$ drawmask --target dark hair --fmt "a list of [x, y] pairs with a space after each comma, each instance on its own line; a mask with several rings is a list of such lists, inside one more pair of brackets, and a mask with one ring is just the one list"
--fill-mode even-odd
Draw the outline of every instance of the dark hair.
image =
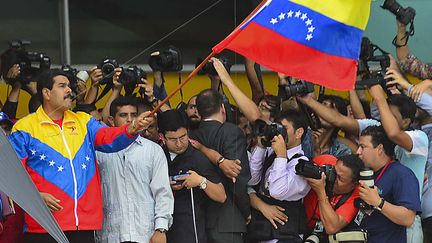
[[220, 93], [215, 90], [211, 89], [207, 89], [202, 91], [198, 94], [196, 102], [197, 106], [198, 113], [201, 115], [202, 119], [205, 119], [219, 111], [223, 103], [223, 97]]
[[95, 105], [96, 104], [77, 104], [75, 108], [72, 110], [75, 112], [84, 112], [88, 114], [89, 114], [93, 111], [96, 111], [97, 109]]
[[37, 83], [37, 93], [39, 100], [43, 106], [43, 97], [42, 90], [45, 88], [52, 90], [54, 83], [54, 77], [59, 76], [65, 76], [67, 79], [67, 75], [60, 69], [50, 69], [43, 71], [38, 78]]
[[137, 98], [137, 108], [138, 114], [140, 114], [147, 111], [152, 111], [153, 109], [153, 108], [150, 102], [145, 99], [141, 98]]
[[372, 143], [375, 149], [379, 144], [382, 144], [384, 149], [385, 154], [390, 157], [393, 157], [394, 153], [395, 144], [390, 140], [385, 132], [384, 128], [381, 126], [369, 126], [362, 131], [360, 136], [371, 136]]
[[303, 113], [299, 111], [295, 110], [289, 110], [287, 111], [282, 113], [277, 117], [275, 121], [279, 123], [284, 119], [291, 123], [295, 131], [296, 130], [303, 127], [304, 131], [304, 132], [301, 138], [303, 140], [306, 135], [308, 127], [308, 123]]
[[29, 113], [34, 113], [38, 109], [41, 104], [40, 99], [39, 101], [39, 97], [36, 93], [35, 95], [32, 95], [29, 101], [28, 106]]
[[323, 95], [320, 99], [321, 104], [324, 101], [328, 101], [331, 103], [332, 107], [336, 108], [339, 113], [345, 116], [347, 116], [347, 101], [344, 99], [338, 96], [332, 95]]
[[129, 106], [127, 105], [134, 106], [136, 109], [137, 105], [137, 101], [135, 97], [127, 96], [120, 96], [113, 100], [110, 106], [110, 116], [114, 117], [118, 111], [118, 108], [125, 106]]
[[393, 105], [397, 107], [403, 119], [407, 118], [411, 119], [411, 122], [414, 121], [415, 116], [417, 107], [415, 103], [412, 99], [405, 95], [401, 94], [397, 94], [389, 96], [387, 100], [389, 105]]
[[159, 132], [163, 133], [165, 135], [168, 131], [174, 132], [181, 128], [188, 128], [188, 119], [185, 113], [182, 111], [178, 109], [174, 109], [172, 110], [168, 110], [159, 114], [158, 117], [158, 122]]
[[352, 178], [353, 182], [358, 182], [358, 181], [360, 177], [360, 172], [364, 167], [363, 161], [356, 155], [350, 154], [352, 155], [347, 155], [339, 157], [338, 156], [338, 160], [342, 161], [344, 166], [345, 166], [351, 169], [352, 173]]
[[0, 59], [1, 64], [0, 65], [0, 71], [2, 75], [4, 80], [8, 81], [7, 74], [9, 70], [14, 64], [18, 63], [18, 52], [16, 48], [9, 48], [1, 54]]

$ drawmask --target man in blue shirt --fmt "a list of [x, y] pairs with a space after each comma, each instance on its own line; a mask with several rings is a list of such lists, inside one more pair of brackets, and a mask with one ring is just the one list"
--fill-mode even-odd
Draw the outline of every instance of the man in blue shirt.
[[365, 216], [361, 222], [361, 228], [366, 229], [369, 233], [368, 238], [368, 242], [372, 243], [376, 242], [382, 243], [387, 242], [396, 243], [398, 242], [403, 243], [407, 242], [406, 228], [413, 224], [417, 212], [421, 211], [418, 182], [413, 172], [398, 161], [393, 160], [394, 150], [394, 145], [388, 138], [384, 130], [381, 126], [370, 126], [362, 131], [359, 141], [359, 148], [357, 153], [367, 167], [371, 168], [374, 172], [375, 187], [371, 188], [364, 184], [361, 184], [360, 193], [360, 198], [375, 208], [370, 216]]

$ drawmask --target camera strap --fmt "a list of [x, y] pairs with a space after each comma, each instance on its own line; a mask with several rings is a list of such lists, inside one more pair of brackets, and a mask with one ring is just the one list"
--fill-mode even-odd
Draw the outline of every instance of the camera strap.
[[392, 164], [393, 160], [390, 160], [390, 161], [386, 163], [386, 164], [383, 168], [375, 181], [375, 184], [377, 184], [377, 183], [381, 178], [387, 168], [390, 164], [391, 162]]

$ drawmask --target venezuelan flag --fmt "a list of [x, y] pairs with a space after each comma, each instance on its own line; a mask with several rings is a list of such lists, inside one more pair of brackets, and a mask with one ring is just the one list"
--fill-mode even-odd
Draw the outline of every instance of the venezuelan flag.
[[371, 1], [366, 0], [266, 0], [250, 16], [225, 39], [213, 48], [213, 53], [218, 53], [225, 49], [229, 49], [245, 56], [275, 71], [337, 90], [346, 90], [353, 89], [356, 78], [357, 64], [360, 53], [361, 39], [369, 18]]

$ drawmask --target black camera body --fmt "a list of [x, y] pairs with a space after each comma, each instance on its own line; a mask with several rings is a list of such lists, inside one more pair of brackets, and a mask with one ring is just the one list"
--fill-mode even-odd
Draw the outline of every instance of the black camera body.
[[[218, 75], [216, 71], [212, 62], [208, 62], [198, 71], [198, 75], [204, 75], [208, 74], [214, 76]], [[230, 73], [230, 72], [232, 65], [231, 61], [227, 58], [223, 56], [218, 56], [220, 57], [217, 57], [221, 62], [227, 71]], [[196, 67], [205, 59], [202, 58], [198, 58], [197, 60]]]
[[181, 71], [183, 67], [181, 54], [179, 50], [173, 46], [168, 46], [170, 47], [166, 50], [160, 52], [159, 55], [151, 56], [150, 55], [149, 62], [149, 66], [151, 67], [153, 71], [170, 72], [176, 72]]
[[314, 84], [311, 83], [303, 80], [302, 80], [290, 85], [280, 85], [279, 89], [280, 88], [282, 88], [285, 92], [283, 93], [285, 93], [284, 97], [281, 97], [285, 100], [293, 96], [299, 95], [300, 96], [304, 96], [315, 91], [314, 88]]
[[413, 22], [416, 14], [416, 10], [410, 7], [404, 8], [395, 0], [385, 0], [384, 4], [381, 7], [384, 9], [388, 10], [394, 14], [399, 21], [405, 25], [409, 25], [408, 24]]
[[286, 140], [287, 138], [287, 133], [285, 127], [279, 123], [274, 123], [268, 124], [264, 121], [260, 119], [257, 119], [252, 126], [252, 131], [254, 136], [257, 136], [262, 137], [261, 140], [262, 145], [266, 146], [267, 147], [271, 147], [272, 141], [275, 136], [280, 135]]
[[309, 161], [303, 160], [301, 158], [295, 168], [297, 176], [298, 175], [300, 175], [307, 178], [317, 179], [321, 179], [321, 175], [323, 172], [326, 176], [326, 191], [327, 195], [331, 195], [332, 193], [333, 187], [336, 180], [337, 174], [334, 166], [326, 164], [322, 166], [319, 166]]
[[[31, 44], [31, 41], [21, 40], [16, 40], [9, 42], [10, 48], [5, 52], [8, 57], [2, 57], [2, 74], [5, 80], [9, 85], [17, 81], [21, 82], [24, 85], [28, 84], [29, 82], [36, 81], [38, 75], [45, 70], [50, 69], [51, 63], [50, 57], [43, 53], [26, 51], [26, 46]], [[8, 71], [14, 64], [18, 64], [20, 68], [20, 74], [15, 78], [11, 79], [6, 77]]]
[[69, 65], [66, 64], [61, 66], [61, 69], [66, 75], [69, 80], [69, 86], [76, 97], [77, 94], [78, 96], [78, 77], [77, 79], [78, 70], [74, 68]]
[[102, 70], [103, 78], [99, 82], [100, 85], [106, 84], [110, 82], [112, 82], [112, 78], [115, 72], [115, 68], [118, 68], [119, 66], [116, 60], [115, 59], [105, 58], [101, 61], [101, 63], [97, 65], [97, 68]]
[[[135, 66], [131, 66], [122, 69], [122, 73], [119, 78], [119, 82], [124, 86], [126, 96], [130, 96], [133, 92], [137, 84], [142, 84], [142, 79], [147, 79], [147, 75], [145, 71], [141, 68], [138, 67], [134, 65]], [[140, 88], [139, 93], [145, 96], [145, 91], [141, 89]]]

